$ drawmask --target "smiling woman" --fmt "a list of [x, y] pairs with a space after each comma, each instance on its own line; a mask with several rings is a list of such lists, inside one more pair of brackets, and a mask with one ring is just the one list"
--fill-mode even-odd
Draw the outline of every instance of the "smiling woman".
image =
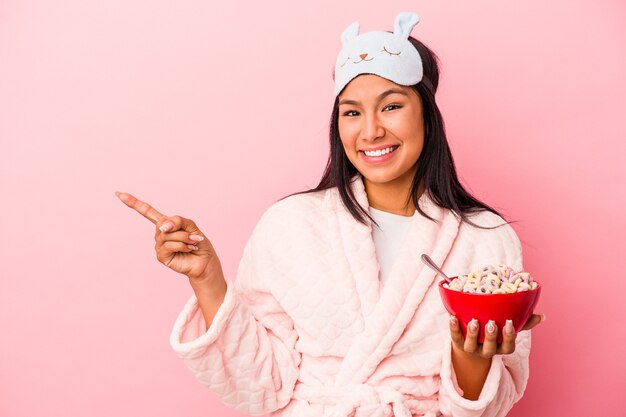
[[[406, 202], [408, 195], [406, 191], [410, 189], [424, 142], [424, 127], [421, 100], [416, 91], [410, 87], [400, 86], [377, 75], [365, 74], [357, 77], [348, 84], [339, 97], [339, 111], [338, 130], [347, 157], [354, 167], [363, 175], [365, 187], [371, 207], [397, 214], [412, 215], [415, 209], [410, 200]], [[412, 204], [405, 208], [403, 204]]]
[[[418, 260], [425, 253], [451, 277], [491, 264], [505, 264], [517, 271], [523, 270], [520, 242], [512, 228], [491, 208], [470, 195], [459, 183], [435, 98], [439, 77], [435, 55], [409, 34], [418, 21], [416, 14], [402, 12], [396, 19], [394, 32], [369, 32], [359, 36], [359, 24], [351, 24], [342, 35], [343, 45], [335, 64], [335, 101], [331, 117], [329, 162], [317, 188], [287, 196], [266, 209], [246, 245], [234, 284], [225, 280], [216, 251], [193, 221], [177, 216], [166, 216], [126, 193], [118, 194], [122, 201], [156, 224], [157, 259], [174, 270], [188, 276], [194, 292], [177, 319], [169, 342], [197, 378], [229, 406], [254, 415], [359, 417], [390, 416], [504, 416], [524, 392], [528, 378], [530, 332], [543, 318], [533, 314], [519, 335], [508, 325], [499, 330], [492, 320], [479, 324], [473, 320], [464, 337], [457, 320], [447, 314], [439, 298], [436, 275]], [[479, 325], [485, 327], [484, 343], [477, 343]]]

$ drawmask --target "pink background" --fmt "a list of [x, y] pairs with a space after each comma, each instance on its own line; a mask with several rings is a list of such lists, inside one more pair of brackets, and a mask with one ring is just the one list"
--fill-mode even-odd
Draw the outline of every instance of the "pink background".
[[[0, 157], [2, 209], [0, 219], [0, 415], [9, 417], [70, 416], [236, 416], [195, 380], [170, 349], [167, 339], [174, 319], [191, 292], [185, 278], [160, 265], [154, 257], [153, 226], [121, 204], [114, 195], [115, 189], [134, 193], [164, 212], [194, 218], [214, 243], [229, 279], [234, 275], [245, 242], [263, 210], [281, 196], [316, 185], [327, 158], [327, 127], [332, 101], [331, 73], [341, 31], [356, 19], [364, 30], [391, 29], [397, 11], [415, 10], [423, 17], [413, 34], [431, 46], [442, 58], [443, 74], [439, 98], [459, 172], [472, 191], [508, 215], [524, 244], [525, 266], [545, 284], [539, 309], [548, 319], [534, 334], [530, 382], [525, 396], [509, 416], [622, 416], [626, 408], [626, 336], [623, 268], [617, 261], [624, 260], [625, 203], [626, 7], [623, 1], [363, 1], [269, 2], [143, 1], [5, 1], [0, 3]], [[605, 278], [618, 278], [608, 286]]]

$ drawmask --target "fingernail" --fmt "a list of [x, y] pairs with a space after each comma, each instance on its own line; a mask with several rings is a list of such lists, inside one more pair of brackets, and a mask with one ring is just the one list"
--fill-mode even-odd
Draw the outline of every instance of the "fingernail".
[[450, 316], [450, 324], [455, 327], [458, 325], [458, 321], [455, 316]]
[[163, 232], [166, 232], [172, 229], [173, 225], [172, 223], [168, 222], [167, 222], [158, 228]]
[[514, 329], [513, 325], [512, 320], [506, 320], [504, 331], [507, 335], [513, 335], [514, 333]]
[[478, 323], [476, 319], [472, 319], [468, 325], [468, 327], [471, 332], [475, 332], [478, 331]]
[[198, 250], [199, 248], [197, 246], [188, 244], [187, 247], [192, 250]]
[[199, 235], [191, 234], [189, 238], [194, 241], [203, 241], [204, 239], [204, 237]]
[[495, 322], [492, 320], [490, 320], [487, 325], [486, 327], [486, 331], [491, 334], [493, 334], [496, 330]]
[[547, 315], [543, 314], [541, 316], [541, 322], [544, 322], [546, 320], [546, 316]]

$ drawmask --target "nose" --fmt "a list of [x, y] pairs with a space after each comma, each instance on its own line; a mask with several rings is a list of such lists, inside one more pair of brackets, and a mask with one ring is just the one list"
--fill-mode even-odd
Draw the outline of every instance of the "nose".
[[384, 136], [385, 134], [385, 130], [383, 126], [376, 113], [371, 113], [373, 114], [366, 115], [363, 118], [364, 125], [362, 127], [362, 139], [368, 141], [373, 141]]
[[363, 53], [365, 54], [361, 54], [359, 55], [362, 60], [366, 58], [368, 55], [367, 53]]

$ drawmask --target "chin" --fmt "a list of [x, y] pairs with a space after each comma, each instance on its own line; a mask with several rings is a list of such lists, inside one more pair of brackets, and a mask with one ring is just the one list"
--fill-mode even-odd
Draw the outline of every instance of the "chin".
[[381, 184], [393, 182], [394, 180], [398, 179], [398, 176], [388, 173], [375, 173], [375, 174], [368, 172], [362, 172], [363, 177], [369, 182], [372, 183]]

